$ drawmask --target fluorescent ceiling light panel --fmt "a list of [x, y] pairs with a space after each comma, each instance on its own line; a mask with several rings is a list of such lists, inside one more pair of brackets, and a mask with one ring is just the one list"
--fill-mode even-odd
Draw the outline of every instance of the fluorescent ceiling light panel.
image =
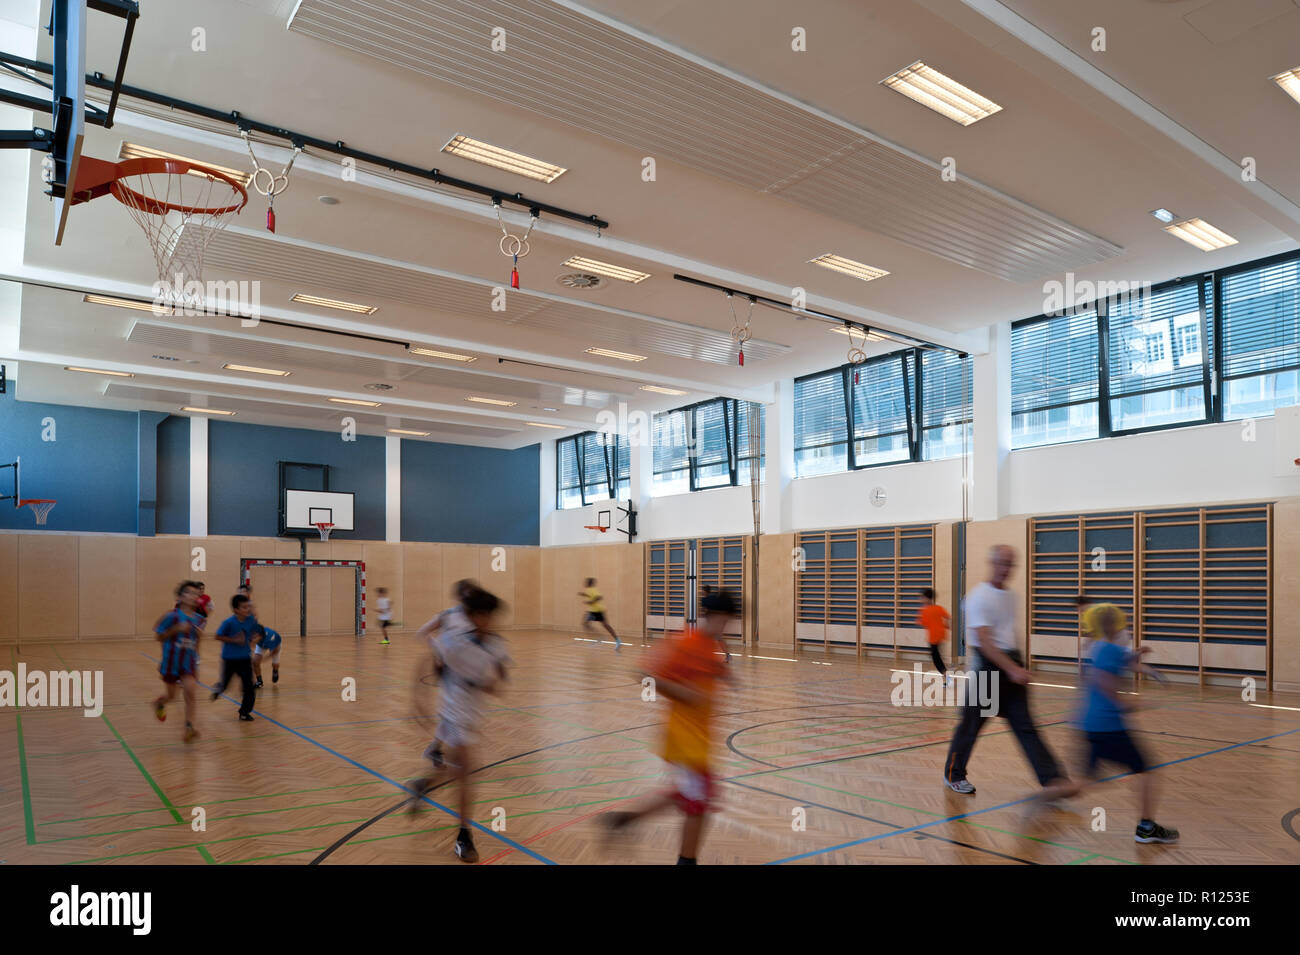
[[964, 126], [968, 126], [1001, 110], [1001, 106], [920, 61], [916, 62], [884, 79], [881, 83], [898, 92]]
[[291, 296], [291, 301], [312, 306], [330, 308], [358, 314], [370, 315], [377, 311], [378, 307], [319, 297], [300, 293]]
[[458, 134], [443, 147], [443, 152], [520, 175], [530, 179], [546, 183], [552, 182], [567, 170], [559, 166]]
[[646, 360], [647, 356], [621, 352], [602, 348], [593, 347], [585, 349], [586, 353], [602, 357], [612, 358], [632, 362], [637, 362]]
[[[119, 150], [119, 158], [123, 160], [139, 158], [157, 158], [179, 160], [194, 165], [206, 167], [219, 172], [247, 187], [251, 183], [252, 173], [245, 170], [234, 169], [203, 161], [190, 157], [166, 152], [130, 142], [123, 142]], [[189, 175], [205, 179], [210, 178], [195, 170], [190, 170]]]
[[658, 386], [652, 385], [643, 385], [638, 389], [643, 391], [673, 396], [683, 396], [687, 394], [687, 391]]
[[831, 326], [830, 331], [840, 334], [857, 338], [861, 338], [865, 335], [865, 341], [878, 342], [891, 341], [893, 340], [873, 330], [865, 333], [859, 328], [854, 328], [851, 330], [841, 325]]
[[431, 432], [402, 429], [387, 429], [388, 433], [401, 435], [420, 436], [429, 436]]
[[89, 304], [103, 305], [149, 312], [160, 315], [173, 313], [173, 307], [165, 305], [157, 305], [143, 301], [91, 294], [85, 294], [82, 301]]
[[330, 397], [328, 401], [335, 403], [353, 405], [367, 407], [380, 407], [382, 403], [365, 400]]
[[1300, 67], [1285, 71], [1270, 78], [1296, 101], [1300, 103]]
[[180, 410], [193, 413], [217, 415], [224, 416], [233, 416], [237, 413], [233, 411], [185, 406]]
[[470, 363], [476, 361], [476, 356], [469, 356], [420, 346], [408, 345], [407, 347], [408, 353], [429, 357], [442, 359], [464, 363]]
[[553, 424], [536, 422], [527, 422], [527, 425], [540, 428], [554, 429], [563, 430], [565, 426]]
[[120, 371], [116, 371], [97, 369], [75, 366], [65, 366], [64, 370], [83, 373], [129, 378], [134, 376], [134, 374]]
[[842, 273], [864, 281], [871, 281], [889, 275], [888, 271], [880, 269], [831, 253], [826, 253], [809, 261], [810, 263]]
[[505, 407], [512, 407], [516, 406], [516, 402], [490, 398], [474, 396], [466, 396], [468, 401], [479, 403]]
[[566, 260], [563, 265], [634, 284], [639, 283], [652, 276], [648, 273], [607, 263], [577, 255]]
[[286, 377], [292, 373], [287, 371], [228, 363], [223, 365], [223, 369], [234, 371], [281, 377]]
[[1197, 217], [1166, 226], [1165, 231], [1195, 246], [1203, 251], [1212, 251], [1232, 245], [1237, 244], [1238, 240]]

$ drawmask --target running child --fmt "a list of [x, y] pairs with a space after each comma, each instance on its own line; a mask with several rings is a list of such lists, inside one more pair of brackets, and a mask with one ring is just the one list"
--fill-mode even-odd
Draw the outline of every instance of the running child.
[[605, 618], [603, 598], [600, 591], [595, 588], [596, 578], [587, 578], [584, 590], [579, 592], [579, 596], [583, 598], [587, 611], [583, 624], [584, 632], [591, 632], [591, 623], [600, 623], [615, 641], [617, 651], [621, 651], [622, 642]]
[[947, 637], [951, 619], [947, 610], [935, 602], [935, 592], [931, 587], [920, 590], [921, 604], [917, 619], [918, 624], [926, 629], [930, 652], [937, 670], [944, 676], [945, 686], [950, 685], [952, 679], [941, 656], [940, 647]]
[[[442, 673], [443, 684], [439, 712], [439, 735], [447, 750], [447, 765], [451, 778], [459, 783], [459, 812], [460, 826], [455, 845], [455, 853], [463, 862], [472, 863], [479, 859], [471, 832], [471, 789], [469, 771], [484, 719], [484, 700], [487, 693], [496, 692], [510, 662], [504, 640], [492, 630], [493, 620], [502, 605], [497, 597], [479, 588], [466, 595], [463, 607], [465, 625], [444, 631], [435, 641], [435, 650]], [[411, 813], [418, 811], [419, 800], [434, 785], [435, 775], [415, 779], [408, 785], [414, 795], [410, 808]]]
[[205, 626], [207, 620], [211, 614], [212, 598], [206, 594], [205, 585], [203, 581], [195, 581], [194, 584], [198, 592], [197, 611], [203, 619]]
[[654, 679], [656, 691], [669, 699], [670, 708], [661, 756], [669, 765], [672, 787], [632, 811], [606, 813], [603, 820], [611, 833], [676, 803], [685, 816], [677, 865], [695, 865], [707, 813], [714, 799], [715, 785], [710, 768], [710, 719], [720, 683], [729, 672], [722, 655], [727, 649], [722, 634], [738, 612], [735, 600], [725, 591], [717, 591], [700, 601], [705, 616], [698, 626], [672, 638], [655, 657], [646, 673]]
[[390, 641], [388, 637], [387, 631], [392, 621], [392, 603], [388, 596], [388, 592], [386, 588], [381, 587], [376, 589], [378, 595], [377, 604], [378, 618], [381, 625], [381, 645], [389, 645]]
[[193, 724], [198, 661], [197, 646], [203, 623], [197, 611], [198, 590], [192, 581], [183, 581], [176, 590], [177, 608], [163, 615], [155, 626], [155, 632], [161, 644], [161, 658], [159, 672], [167, 691], [153, 701], [153, 707], [158, 721], [166, 721], [166, 704], [175, 698], [177, 686], [182, 688], [185, 710], [184, 742], [190, 743], [199, 735]]
[[[422, 689], [426, 677], [431, 675], [441, 683], [442, 669], [436, 649], [435, 641], [439, 633], [468, 626], [464, 613], [464, 604], [469, 595], [479, 589], [472, 580], [462, 579], [453, 586], [453, 595], [456, 602], [420, 627], [416, 634], [419, 639], [427, 639], [432, 653], [432, 668], [423, 664], [417, 669], [415, 690], [418, 710], [424, 693]], [[441, 735], [435, 730], [435, 736], [424, 754], [437, 770], [445, 766]]]
[[260, 639], [261, 627], [253, 614], [253, 606], [249, 598], [241, 593], [231, 598], [231, 606], [234, 613], [221, 624], [216, 633], [216, 639], [222, 643], [222, 669], [220, 682], [214, 689], [211, 699], [215, 701], [229, 685], [231, 678], [236, 675], [240, 676], [242, 687], [242, 696], [238, 718], [243, 721], [253, 721], [252, 710], [254, 706], [256, 693], [251, 664], [251, 649]]
[[1097, 628], [1086, 674], [1086, 697], [1076, 723], [1084, 734], [1087, 746], [1084, 774], [1089, 783], [1097, 780], [1097, 764], [1102, 761], [1116, 763], [1139, 775], [1141, 788], [1140, 803], [1140, 820], [1135, 832], [1135, 841], [1141, 843], [1173, 843], [1180, 838], [1177, 830], [1160, 826], [1153, 819], [1155, 804], [1155, 783], [1152, 774], [1147, 771], [1147, 761], [1129, 731], [1124, 714], [1129, 708], [1119, 695], [1119, 689], [1126, 672], [1139, 671], [1155, 676], [1155, 670], [1140, 661], [1141, 656], [1152, 648], [1145, 646], [1134, 652], [1125, 651], [1116, 641], [1125, 628], [1125, 617], [1119, 609], [1110, 605], [1101, 605], [1093, 623]]
[[255, 688], [263, 688], [263, 680], [261, 670], [261, 663], [263, 655], [270, 655], [272, 667], [272, 684], [278, 683], [279, 677], [282, 636], [272, 629], [259, 626], [260, 641], [252, 649], [252, 661], [255, 678]]

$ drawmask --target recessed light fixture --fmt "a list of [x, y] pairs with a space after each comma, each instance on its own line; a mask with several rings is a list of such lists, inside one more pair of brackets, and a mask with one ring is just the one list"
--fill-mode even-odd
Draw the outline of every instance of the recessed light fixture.
[[683, 396], [687, 394], [687, 391], [652, 385], [642, 385], [638, 390], [660, 394], [675, 396]]
[[416, 436], [429, 436], [431, 432], [403, 429], [391, 429], [387, 429], [389, 433], [394, 434]]
[[1278, 74], [1270, 78], [1277, 84], [1289, 95], [1298, 102], [1300, 102], [1300, 66]]
[[808, 261], [809, 263], [840, 272], [864, 281], [871, 281], [889, 275], [888, 271], [880, 269], [829, 252]]
[[146, 301], [91, 294], [83, 295], [83, 302], [90, 304], [104, 305], [135, 310], [150, 312], [161, 315], [173, 313], [173, 307], [164, 305], [156, 305]]
[[370, 315], [377, 311], [378, 307], [319, 297], [301, 293], [297, 293], [290, 298], [292, 302], [319, 307], [325, 307], [360, 314]]
[[552, 407], [544, 407], [540, 409], [548, 412], [555, 412], [559, 409]]
[[292, 373], [287, 371], [250, 366], [238, 364], [228, 363], [223, 365], [223, 369], [234, 371], [281, 377], [286, 377]]
[[565, 426], [547, 423], [533, 422], [529, 421], [526, 425], [541, 428], [564, 430]]
[[[119, 158], [123, 160], [142, 158], [156, 158], [178, 160], [194, 165], [205, 167], [218, 171], [245, 186], [249, 185], [252, 179], [252, 174], [245, 170], [235, 169], [177, 154], [170, 153], [133, 143], [123, 142], [119, 150]], [[190, 170], [189, 175], [205, 179], [211, 178], [196, 170]]]
[[607, 263], [577, 255], [566, 260], [563, 264], [569, 267], [581, 269], [611, 278], [635, 284], [639, 283], [652, 276], [648, 273]]
[[408, 345], [407, 348], [408, 353], [429, 357], [437, 358], [465, 363], [470, 363], [476, 360], [476, 356], [471, 356], [455, 353], [443, 351], [422, 346]]
[[365, 400], [330, 397], [328, 401], [335, 403], [368, 407], [380, 407], [382, 403]]
[[1174, 223], [1165, 227], [1166, 231], [1206, 252], [1237, 244], [1238, 240], [1199, 218], [1194, 218]]
[[208, 408], [204, 408], [185, 406], [180, 409], [183, 411], [200, 414], [206, 414], [224, 416], [235, 416], [236, 412], [227, 410], [223, 410]]
[[593, 347], [585, 349], [586, 353], [602, 357], [612, 358], [632, 362], [637, 362], [646, 360], [647, 356], [620, 352], [602, 348]]
[[916, 62], [884, 79], [880, 82], [898, 92], [964, 126], [968, 126], [1001, 110], [1001, 106], [920, 61]]
[[1159, 208], [1151, 211], [1151, 215], [1160, 221], [1166, 223], [1172, 223], [1176, 218], [1174, 214], [1165, 208]]
[[443, 152], [520, 175], [541, 182], [550, 183], [565, 172], [565, 168], [458, 134], [442, 148]]
[[68, 371], [116, 377], [130, 378], [135, 376], [131, 373], [74, 366], [65, 366], [64, 370]]
[[509, 407], [513, 407], [517, 404], [516, 402], [490, 398], [474, 396], [467, 396], [467, 400], [473, 402], [498, 406]]
[[865, 335], [865, 340], [877, 342], [890, 341], [891, 339], [873, 330], [870, 330], [864, 333], [862, 329], [855, 327], [851, 328], [841, 325], [830, 326], [830, 331], [843, 335], [861, 338]]

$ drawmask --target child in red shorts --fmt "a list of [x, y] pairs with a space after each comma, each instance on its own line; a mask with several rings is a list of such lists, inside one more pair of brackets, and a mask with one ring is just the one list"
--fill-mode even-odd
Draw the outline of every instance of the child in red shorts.
[[726, 646], [721, 635], [737, 613], [735, 601], [725, 590], [708, 595], [701, 603], [706, 615], [698, 625], [673, 639], [653, 661], [646, 672], [655, 680], [655, 689], [671, 701], [662, 754], [670, 769], [671, 788], [633, 811], [606, 813], [605, 823], [610, 830], [618, 830], [675, 802], [685, 815], [678, 865], [695, 865], [705, 819], [715, 796], [715, 782], [710, 770], [710, 719], [720, 681], [727, 677]]

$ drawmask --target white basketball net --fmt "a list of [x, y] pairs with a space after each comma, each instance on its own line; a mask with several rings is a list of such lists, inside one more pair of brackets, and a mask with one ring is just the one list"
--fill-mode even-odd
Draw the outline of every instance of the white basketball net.
[[[119, 182], [127, 188], [113, 193], [129, 210], [132, 218], [143, 231], [153, 251], [160, 285], [156, 290], [161, 305], [175, 309], [202, 310], [205, 298], [202, 275], [206, 249], [213, 238], [228, 224], [244, 197], [232, 186], [223, 180], [194, 171], [184, 174], [158, 172], [124, 176]], [[183, 206], [192, 211], [159, 213], [163, 204]]]
[[320, 534], [320, 539], [323, 541], [328, 541], [332, 530], [334, 526], [332, 523], [317, 523], [316, 526]]

